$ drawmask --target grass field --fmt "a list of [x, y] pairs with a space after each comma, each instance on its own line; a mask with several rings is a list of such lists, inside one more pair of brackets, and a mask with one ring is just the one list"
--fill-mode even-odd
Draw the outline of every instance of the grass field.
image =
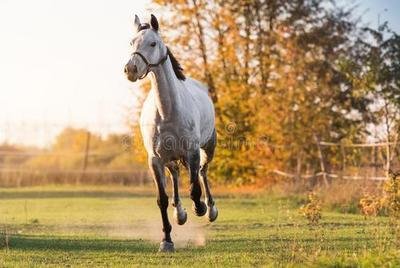
[[[217, 205], [219, 209], [219, 218], [214, 224], [208, 224], [205, 218], [197, 218], [188, 209], [192, 206], [186, 196], [183, 202], [189, 213], [188, 222], [183, 226], [173, 225], [173, 236], [177, 250], [174, 254], [157, 253], [161, 235], [161, 227], [159, 213], [153, 193], [149, 191], [124, 188], [51, 187], [37, 188], [7, 189], [0, 190], [0, 227], [3, 232], [0, 243], [0, 267], [43, 266], [140, 266], [167, 265], [187, 267], [208, 266], [308, 266], [400, 266], [400, 251], [395, 246], [391, 237], [387, 218], [381, 217], [364, 220], [363, 216], [324, 211], [321, 223], [315, 227], [310, 227], [298, 211], [301, 199], [280, 197], [263, 194], [234, 196], [230, 195], [217, 196]], [[5, 232], [9, 238], [8, 249], [5, 245]]]

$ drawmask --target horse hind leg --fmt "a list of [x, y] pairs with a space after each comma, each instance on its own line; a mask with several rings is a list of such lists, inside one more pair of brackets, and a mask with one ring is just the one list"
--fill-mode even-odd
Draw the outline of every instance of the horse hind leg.
[[200, 169], [199, 176], [205, 192], [205, 202], [207, 206], [207, 217], [210, 222], [212, 222], [216, 220], [218, 216], [218, 211], [212, 196], [208, 182], [207, 176], [208, 166], [209, 163], [212, 159], [214, 154], [216, 143], [216, 134], [214, 130], [213, 138], [207, 143], [205, 147], [201, 149], [200, 160]]
[[182, 206], [179, 195], [179, 176], [180, 172], [179, 170], [179, 166], [177, 162], [171, 162], [166, 165], [171, 175], [171, 179], [173, 188], [173, 202], [174, 212], [173, 216], [175, 221], [178, 225], [184, 225], [187, 220], [187, 215], [186, 211]]
[[202, 201], [201, 200], [201, 196], [202, 192], [200, 183], [199, 182], [200, 155], [200, 152], [201, 151], [197, 150], [195, 151], [189, 155], [188, 162], [188, 166], [190, 178], [190, 198], [192, 199], [193, 203], [192, 209], [196, 216], [203, 216], [206, 214], [207, 210], [206, 204]]
[[213, 198], [211, 194], [210, 188], [208, 184], [207, 173], [208, 168], [208, 164], [205, 164], [201, 166], [200, 171], [200, 177], [205, 193], [205, 201], [207, 208], [207, 217], [210, 222], [212, 222], [216, 220], [218, 216], [218, 211]]

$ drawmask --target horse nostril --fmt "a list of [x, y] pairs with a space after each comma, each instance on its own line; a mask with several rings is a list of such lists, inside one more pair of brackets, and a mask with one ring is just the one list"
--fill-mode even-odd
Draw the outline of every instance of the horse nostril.
[[134, 64], [132, 72], [133, 71], [135, 73], [137, 73], [138, 72], [136, 64], [135, 66]]
[[127, 74], [128, 72], [128, 68], [127, 64], [124, 68], [124, 73]]

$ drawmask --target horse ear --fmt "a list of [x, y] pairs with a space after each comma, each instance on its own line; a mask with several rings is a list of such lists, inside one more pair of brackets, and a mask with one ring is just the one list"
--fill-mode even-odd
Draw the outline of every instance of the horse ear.
[[140, 19], [139, 18], [135, 13], [135, 18], [134, 22], [135, 30], [138, 30], [141, 23], [140, 24]]
[[157, 18], [152, 14], [151, 13], [151, 18], [150, 23], [152, 28], [156, 31], [158, 31], [159, 27], [159, 24]]

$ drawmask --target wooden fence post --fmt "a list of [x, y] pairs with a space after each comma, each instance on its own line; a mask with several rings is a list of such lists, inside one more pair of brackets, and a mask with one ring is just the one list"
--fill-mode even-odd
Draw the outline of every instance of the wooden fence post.
[[90, 149], [90, 145], [91, 135], [90, 131], [87, 131], [86, 135], [86, 139], [85, 148], [84, 157], [82, 167], [81, 175], [79, 176], [78, 183], [79, 184], [82, 179], [83, 179], [87, 168], [88, 162], [89, 153]]
[[341, 161], [341, 172], [340, 176], [343, 180], [344, 173], [345, 175], [346, 163], [346, 159], [345, 150], [344, 146], [343, 141], [340, 141], [340, 145]]
[[296, 175], [295, 179], [297, 183], [300, 181], [301, 177], [301, 173], [302, 161], [301, 155], [298, 151], [296, 159]]
[[320, 160], [320, 166], [323, 179], [324, 182], [327, 187], [329, 184], [327, 177], [326, 166], [323, 155], [322, 150], [320, 143], [320, 141], [318, 137], [314, 133], [314, 138], [316, 142], [318, 151], [318, 155]]
[[390, 147], [390, 140], [388, 137], [386, 148], [386, 176], [388, 180], [389, 178], [391, 166], [391, 162]]
[[373, 161], [374, 173], [374, 177], [377, 177], [378, 175], [378, 147], [376, 146], [371, 147], [373, 148]]

